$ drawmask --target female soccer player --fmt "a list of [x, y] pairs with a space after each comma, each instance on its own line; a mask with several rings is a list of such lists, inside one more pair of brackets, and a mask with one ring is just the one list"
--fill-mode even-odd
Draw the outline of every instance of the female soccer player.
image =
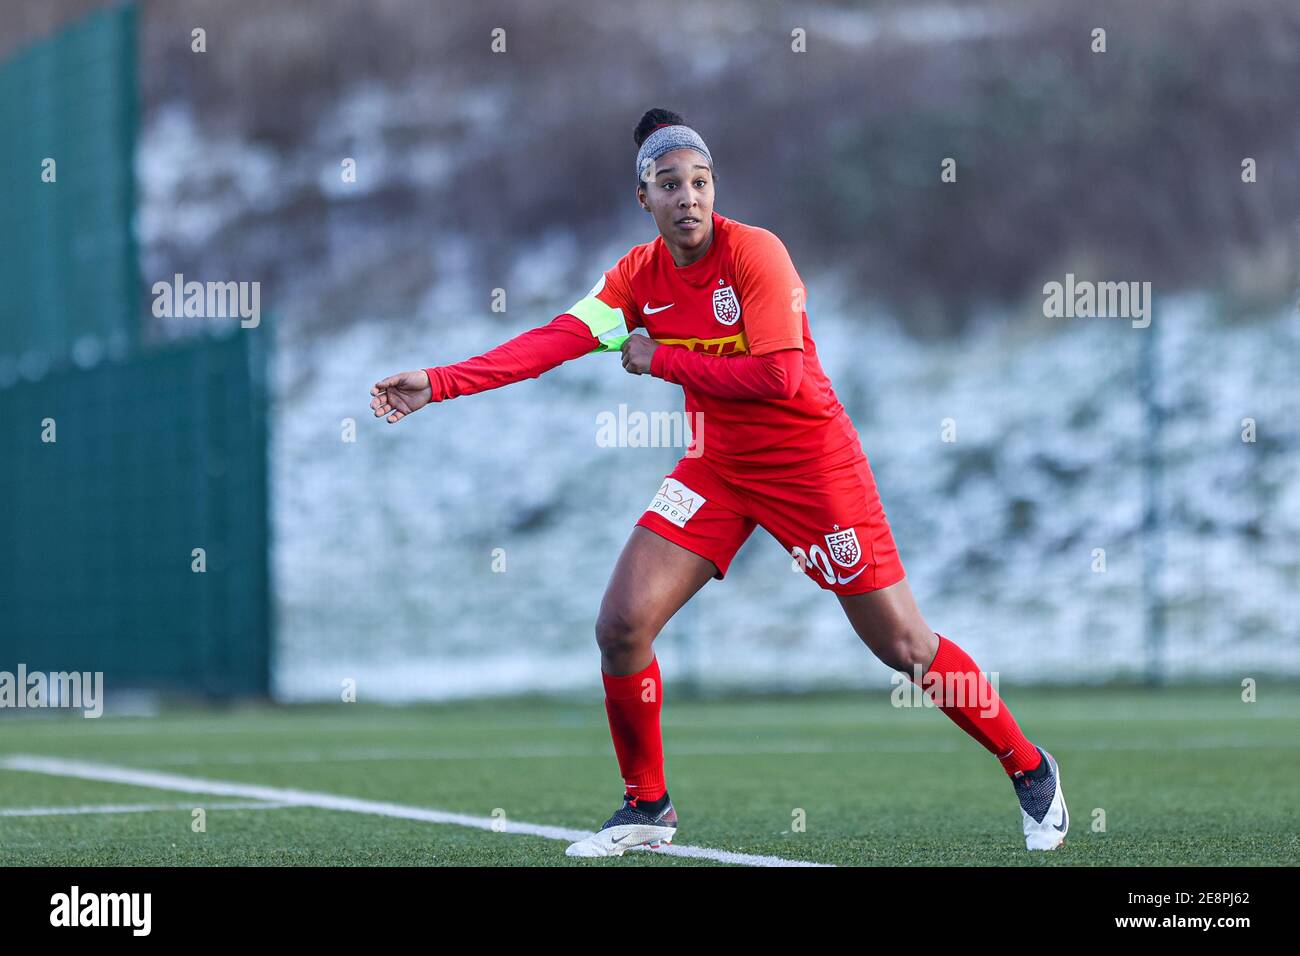
[[958, 726], [996, 756], [1014, 784], [1028, 849], [1054, 849], [1062, 843], [1069, 823], [1055, 759], [1029, 741], [975, 663], [955, 642], [930, 630], [913, 599], [859, 437], [821, 367], [804, 308], [805, 289], [782, 242], [771, 232], [715, 213], [713, 160], [704, 140], [675, 113], [655, 108], [645, 113], [635, 129], [637, 202], [654, 220], [660, 235], [628, 251], [568, 312], [481, 355], [453, 365], [404, 372], [381, 380], [371, 388], [373, 413], [393, 424], [426, 405], [532, 378], [569, 360], [595, 352], [618, 351], [629, 374], [648, 374], [683, 386], [688, 420], [704, 424], [633, 528], [607, 586], [595, 625], [610, 728], [625, 791], [622, 805], [596, 834], [567, 848], [570, 856], [620, 855], [631, 846], [671, 843], [678, 821], [666, 789], [660, 722], [662, 684], [652, 642], [668, 621], [711, 578], [722, 579], [734, 554], [757, 525], [766, 529], [821, 588], [835, 594], [855, 632], [873, 653], [889, 667], [907, 672]]

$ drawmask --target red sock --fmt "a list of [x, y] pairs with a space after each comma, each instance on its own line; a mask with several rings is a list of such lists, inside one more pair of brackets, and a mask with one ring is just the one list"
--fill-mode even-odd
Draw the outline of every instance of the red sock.
[[602, 673], [606, 696], [605, 704], [620, 771], [630, 796], [649, 801], [659, 800], [666, 792], [660, 718], [662, 699], [662, 682], [656, 656], [641, 672], [624, 676], [614, 676]]
[[1036, 769], [1041, 759], [1036, 747], [1024, 736], [1011, 712], [968, 654], [958, 645], [942, 635], [937, 635], [940, 642], [934, 660], [922, 678], [921, 686], [953, 721], [999, 759], [1008, 774]]

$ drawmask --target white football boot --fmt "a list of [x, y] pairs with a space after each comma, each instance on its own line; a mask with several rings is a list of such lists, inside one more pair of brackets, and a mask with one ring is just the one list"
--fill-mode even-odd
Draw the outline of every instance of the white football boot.
[[620, 856], [631, 847], [644, 846], [655, 849], [671, 843], [677, 828], [677, 816], [670, 800], [665, 799], [663, 807], [653, 815], [637, 806], [637, 800], [625, 793], [623, 806], [593, 835], [570, 845], [566, 850], [566, 857], [589, 857]]
[[1069, 824], [1069, 816], [1063, 795], [1059, 768], [1053, 757], [1041, 748], [1037, 748], [1044, 760], [1037, 771], [1017, 772], [1011, 779], [1021, 805], [1023, 831], [1028, 850], [1054, 850], [1063, 844]]

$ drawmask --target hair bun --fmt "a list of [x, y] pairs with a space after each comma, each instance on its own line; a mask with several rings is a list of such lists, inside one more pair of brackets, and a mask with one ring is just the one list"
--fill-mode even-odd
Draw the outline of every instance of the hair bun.
[[659, 108], [655, 108], [646, 111], [641, 118], [634, 131], [634, 139], [638, 150], [656, 126], [664, 124], [686, 125], [684, 119], [678, 114], [670, 110]]

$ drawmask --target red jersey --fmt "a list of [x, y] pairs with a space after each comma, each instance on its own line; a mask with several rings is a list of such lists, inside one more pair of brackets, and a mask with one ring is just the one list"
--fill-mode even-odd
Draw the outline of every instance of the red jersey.
[[[661, 235], [628, 251], [590, 293], [608, 308], [621, 311], [627, 332], [642, 326], [654, 341], [720, 356], [761, 355], [785, 349], [802, 350], [802, 377], [794, 397], [744, 400], [718, 398], [683, 385], [686, 411], [693, 421], [703, 414], [703, 460], [733, 474], [787, 473], [861, 455], [859, 438], [820, 364], [805, 308], [806, 290], [781, 240], [771, 231], [732, 220], [714, 212], [711, 245], [702, 259], [681, 268], [676, 265]], [[698, 453], [694, 436], [690, 453]], [[602, 339], [597, 325], [592, 333]]]

